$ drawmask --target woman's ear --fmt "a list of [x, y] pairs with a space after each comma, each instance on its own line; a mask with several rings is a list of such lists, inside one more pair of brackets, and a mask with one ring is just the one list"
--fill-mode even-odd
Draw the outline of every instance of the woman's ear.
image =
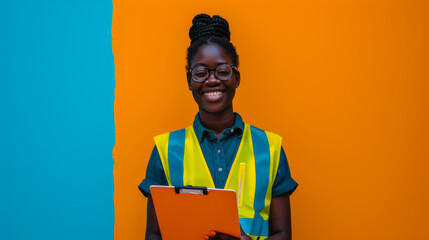
[[187, 77], [188, 87], [190, 91], [191, 89], [191, 80], [192, 82], [191, 75], [191, 74], [188, 70], [187, 72]]
[[240, 73], [237, 69], [235, 72], [236, 80], [236, 87], [237, 89], [240, 84]]

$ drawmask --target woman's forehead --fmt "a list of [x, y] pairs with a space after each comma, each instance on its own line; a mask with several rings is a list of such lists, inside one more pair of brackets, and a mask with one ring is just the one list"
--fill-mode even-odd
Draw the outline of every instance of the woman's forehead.
[[219, 65], [221, 63], [225, 63], [232, 64], [232, 59], [227, 53], [224, 49], [216, 44], [207, 44], [200, 47], [193, 58], [192, 65], [202, 64], [206, 65], [211, 64]]

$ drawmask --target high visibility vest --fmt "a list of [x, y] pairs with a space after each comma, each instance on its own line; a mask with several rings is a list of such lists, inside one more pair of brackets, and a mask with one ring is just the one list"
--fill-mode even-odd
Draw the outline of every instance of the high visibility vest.
[[[269, 233], [269, 224], [268, 224], [272, 194], [272, 188], [276, 175], [279, 163], [282, 138], [276, 134], [268, 132], [247, 124], [245, 124], [241, 141], [225, 185], [225, 189], [235, 190], [237, 195], [237, 202], [240, 224], [244, 232], [254, 239], [264, 239], [268, 237]], [[211, 188], [215, 188], [214, 182], [204, 157], [193, 127], [189, 126], [187, 128], [172, 132], [163, 134], [155, 137], [155, 141], [165, 173], [169, 186], [201, 186]]]

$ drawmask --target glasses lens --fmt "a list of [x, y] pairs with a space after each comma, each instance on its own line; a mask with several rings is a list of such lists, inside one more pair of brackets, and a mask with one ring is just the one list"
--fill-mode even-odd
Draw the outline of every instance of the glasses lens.
[[206, 67], [202, 66], [196, 66], [192, 71], [192, 76], [195, 81], [202, 81], [206, 80], [206, 79], [208, 75], [208, 69]]
[[231, 78], [232, 74], [232, 69], [230, 65], [226, 64], [225, 64], [217, 67], [215, 73], [216, 77], [221, 80], [227, 80]]

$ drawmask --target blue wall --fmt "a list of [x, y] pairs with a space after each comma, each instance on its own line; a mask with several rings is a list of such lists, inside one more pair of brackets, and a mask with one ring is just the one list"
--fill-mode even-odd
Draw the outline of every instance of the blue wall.
[[57, 1], [2, 1], [0, 12], [0, 239], [56, 239], [113, 239], [114, 214], [113, 199], [113, 168], [112, 149], [114, 145], [114, 123], [113, 112], [114, 90], [114, 67], [111, 40], [112, 2], [96, 0], [88, 1], [67, 0]]

